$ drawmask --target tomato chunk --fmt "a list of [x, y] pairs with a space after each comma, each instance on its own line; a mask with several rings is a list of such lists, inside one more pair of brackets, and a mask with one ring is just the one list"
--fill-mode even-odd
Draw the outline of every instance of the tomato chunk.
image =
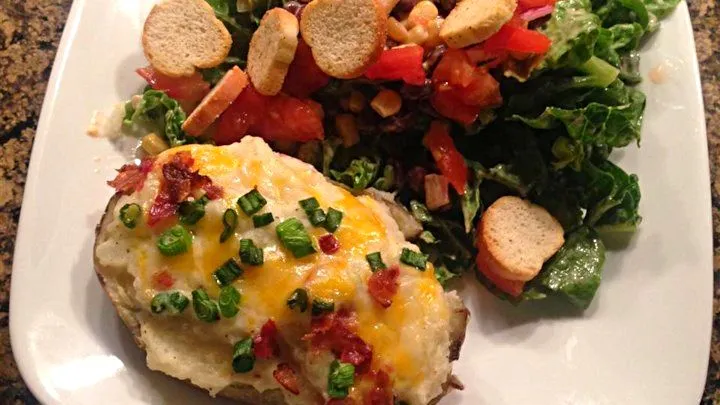
[[199, 102], [210, 91], [210, 84], [204, 81], [200, 73], [196, 71], [193, 75], [186, 77], [171, 77], [163, 74], [157, 71], [150, 66], [135, 70], [153, 89], [166, 92], [168, 96], [180, 100], [190, 102]]
[[537, 8], [545, 6], [553, 6], [557, 0], [518, 0], [518, 8], [523, 11], [528, 9]]
[[548, 51], [552, 43], [550, 39], [540, 32], [517, 26], [506, 24], [499, 31], [484, 42], [483, 47], [486, 51], [491, 53], [501, 51], [505, 51], [525, 53], [543, 54]]
[[159, 290], [166, 290], [172, 287], [174, 283], [174, 280], [171, 274], [167, 271], [164, 270], [154, 273], [152, 277], [152, 282], [154, 287]]
[[419, 86], [425, 83], [426, 76], [423, 67], [423, 59], [424, 49], [418, 45], [412, 45], [403, 47], [394, 48], [383, 51], [378, 61], [369, 67], [365, 73], [366, 78], [373, 80], [402, 80], [406, 83]]
[[318, 239], [318, 243], [322, 251], [327, 254], [334, 254], [339, 250], [340, 246], [338, 239], [332, 234], [326, 234]]
[[431, 153], [440, 171], [460, 195], [464, 195], [467, 182], [467, 166], [463, 157], [454, 145], [454, 142], [450, 136], [448, 124], [441, 121], [433, 121], [428, 131], [423, 140], [423, 144]]
[[300, 98], [306, 98], [319, 89], [327, 85], [330, 79], [317, 65], [312, 54], [311, 49], [307, 43], [300, 38], [296, 50], [295, 55], [284, 81], [283, 86], [283, 91], [292, 96]]

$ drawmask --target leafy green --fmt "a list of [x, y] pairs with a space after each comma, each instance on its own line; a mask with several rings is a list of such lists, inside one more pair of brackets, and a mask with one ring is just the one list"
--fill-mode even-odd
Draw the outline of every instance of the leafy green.
[[547, 68], [552, 69], [580, 66], [592, 57], [594, 47], [599, 35], [600, 21], [599, 17], [592, 13], [592, 6], [589, 0], [561, 0], [556, 3], [554, 11], [549, 21], [539, 30], [551, 39], [552, 45], [539, 69]]
[[471, 233], [473, 228], [473, 222], [475, 218], [482, 209], [482, 202], [480, 199], [480, 185], [482, 181], [484, 168], [479, 163], [471, 161], [468, 161], [467, 163], [470, 174], [465, 194], [461, 196], [461, 208], [464, 220], [465, 229], [466, 233]]
[[137, 105], [137, 107], [133, 107], [132, 102], [127, 102], [125, 106], [125, 113], [123, 125], [130, 127], [136, 124], [150, 126], [160, 135], [164, 137], [172, 147], [195, 142], [192, 138], [187, 136], [182, 129], [182, 125], [186, 118], [186, 115], [179, 103], [174, 99], [167, 96], [164, 92], [150, 89], [144, 92], [141, 100]]
[[563, 247], [545, 265], [539, 276], [532, 282], [534, 287], [561, 295], [580, 308], [587, 308], [592, 300], [601, 281], [602, 275], [602, 268], [605, 257], [605, 248], [597, 233], [588, 228], [584, 227], [569, 235]]
[[376, 176], [379, 168], [379, 165], [366, 157], [355, 159], [353, 159], [348, 167], [344, 171], [333, 170], [329, 170], [330, 176], [334, 179], [348, 186], [354, 191], [359, 191], [363, 190], [371, 185], [373, 180]]
[[643, 0], [646, 7], [649, 12], [653, 14], [658, 18], [664, 18], [668, 16], [677, 6], [681, 0]]
[[389, 191], [395, 187], [396, 183], [396, 176], [394, 167], [391, 165], [385, 165], [381, 176], [376, 179], [373, 185], [374, 188], [384, 191]]

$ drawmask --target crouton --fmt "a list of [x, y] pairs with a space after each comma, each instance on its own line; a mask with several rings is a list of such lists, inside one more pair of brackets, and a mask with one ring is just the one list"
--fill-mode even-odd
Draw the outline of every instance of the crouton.
[[457, 4], [444, 21], [440, 30], [440, 36], [450, 48], [461, 48], [484, 41], [497, 32], [506, 23], [511, 19], [517, 6], [516, 0], [463, 0]]
[[535, 277], [540, 271], [544, 262], [554, 255], [564, 245], [564, 231], [560, 223], [543, 208], [520, 198], [512, 196], [505, 196], [494, 202], [482, 216], [478, 228], [477, 246], [479, 251], [478, 256], [478, 263], [491, 263], [491, 268], [482, 270], [491, 272], [507, 280], [522, 281], [528, 281]]
[[212, 7], [203, 0], [166, 0], [154, 6], [144, 24], [142, 36], [142, 46], [146, 57], [154, 69], [168, 76], [177, 77], [193, 75], [196, 68], [210, 68], [219, 65], [228, 55], [232, 42], [231, 36], [221, 21], [216, 18]]
[[258, 28], [253, 35], [249, 46], [247, 72], [251, 81], [260, 94], [269, 96], [276, 95], [281, 90], [290, 65], [293, 60], [298, 43], [299, 24], [296, 17], [291, 13], [281, 8], [273, 8], [265, 13]]

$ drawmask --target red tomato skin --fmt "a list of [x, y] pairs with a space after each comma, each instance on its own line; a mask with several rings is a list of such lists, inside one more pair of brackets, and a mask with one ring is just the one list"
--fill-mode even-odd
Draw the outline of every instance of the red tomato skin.
[[502, 105], [502, 97], [501, 97], [499, 84], [485, 69], [477, 69], [476, 73], [471, 83], [465, 88], [458, 91], [458, 96], [465, 104], [469, 105], [482, 107], [482, 109], [496, 107]]
[[484, 42], [483, 47], [487, 52], [494, 52], [505, 51], [526, 53], [539, 54], [543, 54], [547, 52], [552, 44], [551, 40], [546, 36], [540, 32], [521, 27], [505, 24], [499, 31]]
[[312, 54], [311, 49], [307, 43], [300, 38], [296, 50], [295, 55], [284, 81], [283, 86], [283, 91], [291, 96], [301, 98], [306, 98], [319, 89], [327, 85], [330, 79], [317, 65]]
[[423, 61], [424, 49], [418, 45], [412, 45], [403, 47], [389, 49], [384, 51], [378, 60], [366, 70], [365, 75], [368, 79], [375, 80], [403, 80], [405, 83], [419, 86], [424, 84], [426, 77], [423, 65]]
[[437, 91], [432, 95], [430, 100], [431, 104], [437, 112], [446, 117], [465, 125], [469, 125], [477, 119], [479, 113], [479, 109], [473, 106], [466, 105], [462, 101], [451, 89], [447, 91]]
[[183, 101], [190, 103], [199, 102], [210, 91], [210, 84], [204, 81], [201, 74], [197, 72], [190, 76], [186, 77], [170, 77], [155, 70], [150, 66], [136, 69], [136, 71], [153, 89], [166, 92], [168, 96]]
[[555, 5], [556, 0], [518, 0], [518, 9], [522, 11], [530, 9], [537, 8], [550, 5]]
[[474, 68], [469, 59], [465, 51], [457, 49], [450, 49], [443, 56], [433, 74], [433, 82], [437, 84], [446, 83], [454, 87], [465, 87], [469, 85], [473, 78]]
[[217, 145], [226, 145], [238, 141], [244, 136], [248, 134], [250, 130], [266, 108], [266, 97], [257, 92], [252, 85], [248, 85], [235, 100], [226, 111], [222, 113], [218, 120], [217, 131], [212, 135]]
[[338, 239], [332, 234], [326, 234], [318, 239], [318, 243], [322, 251], [327, 254], [334, 254], [339, 250], [340, 246]]
[[448, 124], [441, 121], [433, 121], [428, 132], [423, 139], [423, 143], [430, 151], [440, 171], [460, 195], [464, 195], [467, 182], [467, 166], [463, 157], [455, 146], [453, 141], [449, 134]]

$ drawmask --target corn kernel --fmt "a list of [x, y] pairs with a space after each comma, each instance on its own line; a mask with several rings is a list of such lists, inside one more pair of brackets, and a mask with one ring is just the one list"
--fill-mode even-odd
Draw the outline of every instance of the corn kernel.
[[355, 90], [351, 92], [348, 104], [349, 109], [351, 112], [358, 113], [362, 111], [366, 104], [366, 97], [360, 92]]
[[385, 89], [387, 90], [382, 90], [375, 96], [371, 102], [371, 106], [378, 114], [384, 118], [391, 116], [398, 113], [402, 106], [402, 100], [399, 94], [394, 91]]
[[354, 116], [350, 114], [338, 114], [335, 118], [335, 123], [336, 129], [340, 137], [342, 138], [344, 147], [349, 147], [354, 145], [359, 142], [359, 132], [357, 126], [356, 120]]
[[141, 141], [141, 146], [144, 151], [150, 156], [154, 156], [170, 148], [169, 146], [161, 137], [154, 133], [149, 133], [143, 137]]
[[438, 17], [439, 13], [437, 8], [432, 1], [424, 0], [417, 3], [411, 11], [408, 17], [408, 21], [411, 27], [414, 27], [418, 25], [426, 26], [433, 20]]
[[387, 19], [387, 32], [389, 37], [393, 40], [397, 42], [402, 44], [407, 42], [408, 38], [408, 32], [404, 25], [397, 20], [392, 16]]
[[423, 42], [423, 46], [427, 48], [434, 48], [442, 44], [442, 39], [439, 34], [441, 25], [443, 20], [440, 16], [430, 22], [427, 26], [428, 38]]
[[408, 33], [408, 42], [416, 44], [421, 45], [427, 40], [429, 36], [428, 31], [423, 25], [417, 25], [411, 29]]

